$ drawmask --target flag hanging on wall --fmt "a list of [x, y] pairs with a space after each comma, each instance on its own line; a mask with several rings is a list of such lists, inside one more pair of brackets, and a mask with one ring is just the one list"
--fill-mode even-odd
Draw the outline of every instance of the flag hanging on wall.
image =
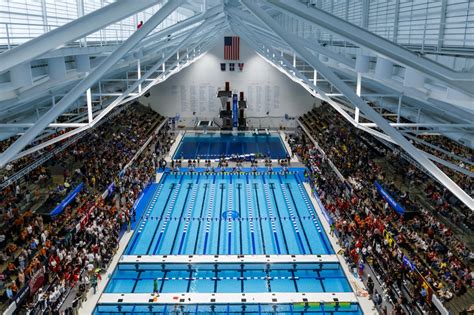
[[239, 60], [240, 58], [240, 37], [236, 36], [228, 36], [224, 37], [224, 59], [227, 60]]

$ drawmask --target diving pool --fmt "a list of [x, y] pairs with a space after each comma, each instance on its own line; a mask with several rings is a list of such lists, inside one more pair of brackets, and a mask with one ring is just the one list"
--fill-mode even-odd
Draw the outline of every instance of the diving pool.
[[287, 157], [287, 152], [280, 136], [272, 134], [266, 135], [258, 135], [246, 133], [239, 133], [235, 135], [222, 133], [210, 134], [190, 134], [186, 133], [183, 137], [174, 155], [174, 159], [195, 159], [199, 157], [201, 159], [214, 159], [222, 157], [229, 157], [233, 155], [237, 155], [256, 154], [262, 156], [268, 156], [272, 159], [283, 159]]

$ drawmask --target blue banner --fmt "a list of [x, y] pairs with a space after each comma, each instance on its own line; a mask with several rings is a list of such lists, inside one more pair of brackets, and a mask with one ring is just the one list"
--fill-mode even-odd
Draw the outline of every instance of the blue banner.
[[108, 186], [107, 190], [108, 192], [107, 197], [111, 195], [111, 193], [112, 195], [115, 189], [115, 183], [113, 182]]
[[238, 125], [238, 98], [237, 94], [233, 94], [233, 127], [237, 127]]
[[50, 216], [56, 216], [60, 214], [64, 209], [77, 195], [82, 189], [84, 186], [85, 185], [81, 182], [75, 189], [71, 191], [65, 199], [49, 213]]
[[414, 271], [415, 269], [415, 265], [411, 262], [407, 256], [403, 255], [403, 264], [407, 266], [412, 270], [410, 271]]
[[378, 182], [375, 182], [375, 184], [376, 188], [379, 193], [387, 202], [396, 212], [403, 215], [405, 213], [405, 209], [386, 191], [384, 189]]

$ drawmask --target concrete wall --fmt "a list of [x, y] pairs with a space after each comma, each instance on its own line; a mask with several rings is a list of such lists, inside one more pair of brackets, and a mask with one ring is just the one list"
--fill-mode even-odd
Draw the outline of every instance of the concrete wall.
[[[220, 43], [203, 57], [187, 68], [176, 74], [163, 83], [152, 88], [148, 98], [142, 97], [139, 102], [150, 107], [163, 115], [172, 116], [178, 114], [182, 117], [192, 117], [194, 111], [199, 119], [217, 117], [221, 106], [220, 101], [216, 96], [218, 88], [224, 89], [226, 80], [230, 82], [230, 88], [236, 93], [244, 91], [248, 106], [247, 117], [257, 117], [266, 116], [267, 111], [269, 116], [283, 116], [287, 114], [291, 116], [301, 115], [311, 109], [314, 104], [315, 100], [308, 92], [265, 61], [241, 40], [240, 60], [235, 62], [235, 72], [229, 71], [229, 61], [223, 60], [223, 43]], [[226, 71], [220, 71], [220, 63], [226, 63]], [[243, 72], [239, 71], [238, 62], [244, 63]], [[253, 119], [254, 123], [263, 120], [261, 119]]]

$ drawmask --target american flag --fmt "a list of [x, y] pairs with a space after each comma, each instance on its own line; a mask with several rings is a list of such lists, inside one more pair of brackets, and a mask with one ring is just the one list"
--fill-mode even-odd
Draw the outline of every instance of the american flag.
[[227, 60], [239, 60], [240, 58], [240, 37], [236, 36], [228, 36], [224, 37], [224, 59]]

